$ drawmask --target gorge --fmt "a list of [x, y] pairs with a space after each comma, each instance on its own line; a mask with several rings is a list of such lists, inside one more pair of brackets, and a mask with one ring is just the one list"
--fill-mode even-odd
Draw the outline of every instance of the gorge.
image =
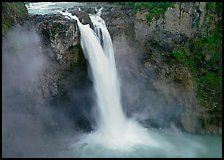
[[[220, 136], [214, 137], [206, 134], [222, 134], [220, 115], [211, 114], [215, 119], [211, 121], [209, 115], [196, 96], [196, 88], [192, 73], [189, 68], [175, 59], [181, 52], [176, 49], [182, 43], [190, 41], [194, 37], [206, 35], [212, 28], [204, 28], [210, 21], [206, 20], [205, 11], [206, 3], [185, 3], [177, 3], [166, 11], [163, 18], [152, 21], [149, 25], [144, 16], [146, 11], [138, 11], [134, 17], [132, 8], [118, 4], [105, 3], [105, 4], [90, 3], [67, 9], [70, 14], [78, 16], [77, 20], [69, 19], [58, 13], [61, 4], [57, 4], [53, 14], [41, 15], [31, 14], [22, 27], [16, 27], [4, 35], [3, 48], [3, 84], [9, 83], [3, 87], [3, 156], [24, 157], [114, 157], [213, 157], [220, 156], [221, 146]], [[110, 119], [110, 123], [106, 123], [104, 131], [109, 130], [119, 138], [115, 140], [107, 132], [105, 138], [109, 144], [119, 144], [120, 139], [125, 140], [125, 133], [137, 134], [139, 138], [152, 137], [151, 141], [155, 141], [157, 145], [146, 147], [133, 147], [131, 152], [110, 151], [97, 145], [99, 150], [94, 149], [96, 144], [92, 143], [92, 136], [85, 136], [95, 131], [99, 124], [98, 119]], [[95, 14], [95, 8], [103, 6], [100, 17], [104, 20], [112, 39], [113, 46], [109, 45], [104, 38], [104, 31], [95, 29], [103, 47], [96, 43], [97, 38], [90, 38], [90, 27], [88, 36], [83, 40], [83, 35], [79, 25], [89, 25], [93, 30], [96, 25], [93, 21], [94, 17], [88, 14]], [[94, 71], [93, 66], [102, 63], [102, 59], [97, 63], [97, 59], [87, 61], [87, 54], [94, 55], [95, 50], [102, 54], [108, 51], [111, 58], [110, 65], [115, 65], [110, 47], [114, 49], [115, 58], [120, 84], [109, 82], [108, 86], [97, 90], [107, 80], [113, 80], [117, 73], [113, 69], [106, 71], [109, 66], [105, 62], [101, 67], [96, 66]], [[122, 116], [121, 112], [132, 121], [140, 123], [148, 132], [142, 135], [137, 129], [131, 130], [125, 129], [120, 121]], [[97, 106], [101, 106], [101, 111], [106, 110], [105, 106], [110, 106], [105, 117], [100, 116]], [[123, 111], [112, 112], [112, 106], [119, 106]], [[107, 88], [118, 89], [120, 85], [122, 92], [112, 91], [108, 92]], [[174, 152], [184, 142], [186, 149], [182, 148], [178, 153]], [[27, 141], [22, 148], [17, 146], [21, 140]], [[97, 69], [105, 71], [104, 77], [98, 74]], [[214, 105], [221, 105], [220, 99], [216, 99]], [[97, 142], [103, 141], [102, 135], [98, 135]], [[29, 147], [28, 136], [34, 147]], [[108, 100], [104, 102], [99, 98], [104, 96]], [[18, 128], [13, 125], [15, 121], [19, 121]], [[128, 148], [126, 143], [121, 150]], [[113, 96], [120, 100], [111, 100]], [[30, 5], [38, 7], [39, 3]], [[92, 46], [88, 48], [85, 41]], [[131, 136], [128, 141], [136, 139]], [[164, 148], [161, 152], [157, 147]], [[15, 37], [20, 37], [20, 40], [15, 40]], [[19, 127], [26, 128], [21, 131]], [[217, 23], [219, 18], [214, 18]], [[17, 84], [13, 85], [16, 78]], [[121, 104], [113, 105], [120, 101]], [[30, 133], [36, 134], [29, 137]], [[20, 131], [17, 135], [14, 131]], [[212, 146], [219, 144], [217, 148]], [[52, 10], [48, 7], [46, 11]], [[174, 139], [178, 139], [175, 144]], [[194, 25], [195, 21], [199, 24]]]

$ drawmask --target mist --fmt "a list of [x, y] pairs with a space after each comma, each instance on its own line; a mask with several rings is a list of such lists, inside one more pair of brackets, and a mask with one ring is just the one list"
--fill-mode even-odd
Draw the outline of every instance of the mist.
[[[174, 131], [181, 130], [181, 126], [177, 123], [180, 121], [180, 116], [183, 109], [180, 103], [179, 104], [177, 100], [169, 104], [168, 101], [172, 101], [172, 97], [167, 98], [154, 87], [158, 72], [152, 64], [149, 69], [146, 69], [145, 64], [147, 57], [146, 51], [136, 42], [125, 37], [122, 33], [121, 35], [115, 36], [113, 40], [113, 45], [114, 45], [117, 68], [119, 75], [121, 85], [122, 99], [123, 106], [124, 110], [128, 116], [136, 120], [141, 122], [145, 127], [150, 128], [159, 128], [174, 129]], [[173, 91], [175, 95], [175, 87]]]
[[[57, 151], [66, 146], [68, 137], [79, 134], [75, 131], [74, 118], [68, 113], [74, 113], [74, 109], [78, 109], [73, 106], [69, 107], [62, 103], [58, 103], [59, 107], [55, 107], [50, 100], [44, 100], [41, 95], [43, 94], [41, 88], [45, 84], [43, 80], [43, 76], [49, 68], [54, 66], [48, 54], [49, 50], [41, 44], [41, 38], [34, 27], [16, 27], [9, 31], [3, 40], [2, 58], [2, 101], [2, 139], [3, 157], [41, 157], [56, 156]], [[78, 95], [74, 92], [69, 96], [74, 97]], [[83, 92], [83, 97], [86, 96], [85, 89]], [[78, 113], [82, 115], [82, 112]]]
[[[75, 86], [77, 75], [73, 72], [60, 82], [64, 92], [45, 100], [42, 89], [45, 84], [43, 76], [53, 68], [59, 67], [50, 59], [52, 54], [50, 49], [42, 45], [41, 37], [34, 27], [28, 27], [27, 26], [14, 28], [8, 32], [3, 40], [2, 58], [2, 100], [2, 135], [2, 145], [3, 157], [98, 157], [111, 157], [113, 152], [118, 157], [145, 157], [149, 156], [153, 157], [193, 157], [200, 154], [205, 155], [208, 150], [204, 145], [203, 139], [184, 134], [179, 122], [183, 107], [178, 101], [166, 99], [162, 94], [155, 89], [152, 83], [156, 76], [156, 71], [152, 65], [150, 70], [144, 70], [144, 63], [147, 57], [144, 50], [138, 44], [134, 44], [122, 35], [113, 38], [113, 43], [116, 63], [121, 89], [121, 101], [124, 114], [129, 118], [141, 123], [149, 131], [151, 138], [158, 142], [159, 147], [143, 148], [146, 146], [140, 146], [130, 152], [121, 153], [96, 146], [91, 144], [91, 139], [83, 139], [81, 138], [95, 129], [98, 113], [97, 114], [96, 98], [91, 79], [91, 73], [85, 75], [90, 77], [82, 86]], [[163, 133], [158, 129], [164, 129]], [[177, 144], [173, 143], [178, 140]], [[173, 91], [175, 96], [175, 89]]]

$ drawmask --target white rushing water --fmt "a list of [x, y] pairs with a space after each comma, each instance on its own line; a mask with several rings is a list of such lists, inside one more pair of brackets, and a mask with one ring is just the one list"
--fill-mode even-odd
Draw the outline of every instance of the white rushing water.
[[42, 15], [47, 14], [55, 14], [59, 11], [57, 10], [64, 10], [62, 9], [67, 8], [75, 6], [80, 6], [84, 4], [77, 2], [34, 2], [26, 4], [26, 6], [28, 10], [29, 14], [38, 14]]
[[97, 127], [95, 131], [87, 136], [89, 138], [100, 144], [110, 148], [116, 149], [120, 148], [127, 149], [132, 146], [141, 144], [153, 146], [158, 146], [157, 142], [151, 138], [145, 128], [133, 120], [127, 119], [122, 110], [121, 102], [120, 97], [120, 90], [118, 78], [116, 68], [113, 47], [111, 38], [104, 21], [98, 14], [94, 15], [89, 15], [94, 27], [95, 32], [91, 29], [89, 25], [83, 25], [76, 16], [72, 16], [69, 12], [60, 12], [68, 18], [71, 18], [77, 20], [78, 25], [81, 36], [81, 45], [83, 49], [85, 55], [90, 65], [94, 84], [94, 88], [96, 93], [98, 110], [99, 114], [97, 120]]

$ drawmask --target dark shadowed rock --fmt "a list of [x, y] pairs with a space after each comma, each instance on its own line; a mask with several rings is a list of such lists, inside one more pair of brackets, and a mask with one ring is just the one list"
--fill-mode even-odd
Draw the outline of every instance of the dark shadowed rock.
[[67, 9], [69, 10], [67, 11], [73, 15], [76, 15], [79, 19], [82, 24], [90, 24], [91, 22], [90, 18], [89, 17], [89, 12], [86, 12], [82, 10], [80, 10], [77, 8], [72, 9], [74, 8], [70, 9]]

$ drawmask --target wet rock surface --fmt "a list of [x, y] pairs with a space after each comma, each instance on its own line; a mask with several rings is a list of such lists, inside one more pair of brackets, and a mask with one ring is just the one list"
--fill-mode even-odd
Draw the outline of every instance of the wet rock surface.
[[136, 13], [135, 26], [136, 34], [136, 38], [144, 43], [144, 42], [149, 40], [153, 40], [157, 43], [162, 47], [170, 51], [175, 47], [175, 45], [179, 44], [185, 40], [201, 35], [206, 34], [206, 24], [205, 24], [207, 20], [205, 16], [206, 12], [205, 10], [206, 4], [205, 2], [195, 3], [185, 3], [181, 2], [175, 4], [174, 8], [168, 8], [164, 16], [157, 20], [155, 20], [147, 24], [145, 17], [145, 13], [144, 11]]
[[[41, 85], [34, 91], [35, 95], [34, 101], [38, 104], [44, 105], [45, 104], [50, 104], [50, 106], [54, 106], [56, 110], [63, 110], [69, 113], [69, 117], [76, 123], [77, 121], [77, 130], [90, 130], [91, 128], [89, 122], [85, 116], [83, 116], [84, 107], [85, 108], [90, 106], [92, 97], [86, 95], [85, 100], [83, 100], [86, 93], [88, 89], [91, 85], [88, 75], [87, 70], [87, 63], [80, 45], [80, 37], [79, 32], [77, 26], [77, 22], [74, 20], [69, 20], [60, 14], [50, 14], [48, 15], [34, 15], [30, 16], [30, 21], [27, 25], [34, 26], [41, 37], [44, 52], [48, 58], [49, 62], [49, 65], [44, 74], [40, 76], [40, 81]], [[77, 17], [82, 17], [86, 18], [88, 14], [83, 14], [79, 11], [80, 15]], [[60, 127], [60, 122], [55, 122], [54, 128]], [[80, 91], [82, 90], [83, 95], [77, 96], [73, 96], [82, 92]]]
[[[189, 71], [180, 64], [173, 64], [172, 59], [169, 55], [175, 46], [201, 35], [207, 34], [204, 25], [207, 21], [205, 14], [205, 2], [195, 3], [176, 3], [175, 7], [168, 9], [164, 16], [157, 20], [152, 21], [149, 25], [146, 21], [144, 11], [133, 14], [130, 8], [108, 3], [101, 4], [96, 2], [79, 8], [70, 8], [68, 11], [79, 18], [82, 23], [92, 25], [90, 20], [88, 14], [93, 14], [103, 5], [102, 17], [105, 21], [113, 41], [116, 59], [119, 73], [123, 82], [129, 79], [129, 83], [120, 85], [123, 93], [124, 110], [126, 110], [128, 115], [132, 115], [137, 110], [144, 112], [145, 108], [149, 114], [144, 118], [140, 118], [146, 126], [167, 127], [176, 126], [190, 133], [205, 133], [209, 132], [220, 133], [220, 131], [211, 127], [207, 130], [203, 128], [201, 120], [202, 111], [195, 95], [195, 86], [193, 86], [192, 78]], [[40, 34], [42, 35], [43, 45], [48, 46], [49, 50], [48, 55], [52, 61], [52, 66], [42, 78], [44, 85], [37, 91], [42, 102], [43, 100], [53, 96], [70, 95], [70, 87], [78, 89], [83, 85], [90, 85], [87, 72], [87, 63], [82, 52], [80, 44], [80, 37], [76, 22], [75, 20], [68, 20], [63, 15], [57, 14], [53, 15], [34, 15], [30, 17], [31, 22], [36, 25]], [[137, 92], [131, 97], [135, 97], [132, 101], [129, 97], [129, 94], [125, 93], [125, 89], [131, 92]], [[153, 117], [153, 108], [155, 115], [159, 115], [163, 117], [163, 121], [158, 120], [158, 117]], [[144, 106], [137, 106], [137, 104], [141, 104], [143, 100]], [[150, 101], [151, 105], [147, 105]], [[135, 84], [138, 81], [139, 85]]]
[[[168, 8], [163, 17], [148, 23], [145, 16], [145, 11], [134, 13], [127, 8], [124, 11], [120, 8], [114, 8], [112, 12], [101, 14], [106, 23], [109, 31], [112, 36], [115, 52], [116, 60], [118, 64], [118, 68], [122, 80], [128, 84], [122, 84], [127, 91], [132, 92], [137, 92], [131, 96], [134, 100], [127, 98], [131, 94], [124, 93], [123, 100], [130, 101], [125, 104], [131, 108], [127, 109], [130, 115], [138, 110], [145, 110], [142, 108], [149, 108], [151, 105], [146, 106], [136, 107], [139, 99], [146, 102], [143, 104], [154, 104], [154, 110], [148, 109], [149, 115], [150, 118], [142, 121], [147, 121], [147, 124], [159, 127], [169, 127], [173, 125], [177, 126], [183, 130], [192, 133], [219, 133], [219, 126], [214, 127], [214, 126], [208, 128], [203, 125], [204, 121], [203, 117], [206, 112], [196, 97], [196, 87], [193, 83], [190, 71], [181, 64], [177, 64], [173, 63], [173, 59], [170, 55], [173, 49], [184, 42], [189, 42], [193, 38], [206, 36], [215, 25], [211, 26], [208, 19], [205, 15], [207, 14], [205, 2], [195, 3], [180, 3], [176, 3], [173, 8]], [[130, 81], [136, 76], [136, 82], [141, 84], [136, 87], [135, 82], [127, 82], [127, 78]], [[157, 117], [152, 116], [157, 115], [163, 117], [164, 121], [160, 122]], [[139, 63], [145, 64], [139, 66], [133, 63], [134, 58]], [[150, 91], [154, 91], [155, 95], [150, 94]], [[142, 91], [146, 89], [149, 93]], [[153, 97], [158, 97], [155, 101]], [[123, 63], [121, 59], [125, 59]], [[151, 99], [149, 103], [147, 99]], [[142, 117], [138, 119], [145, 119]], [[161, 103], [155, 102], [160, 101]]]

